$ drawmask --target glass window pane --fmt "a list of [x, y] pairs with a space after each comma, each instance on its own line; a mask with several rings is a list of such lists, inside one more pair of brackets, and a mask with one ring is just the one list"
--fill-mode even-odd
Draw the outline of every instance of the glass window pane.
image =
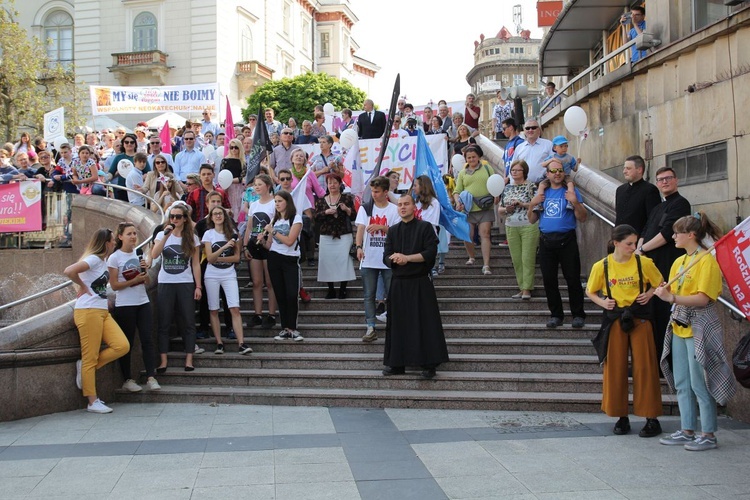
[[726, 143], [708, 147], [706, 151], [707, 173], [708, 180], [727, 179], [727, 154]]
[[699, 182], [705, 180], [706, 176], [706, 171], [705, 154], [703, 150], [689, 152], [687, 156], [687, 170], [685, 180], [689, 182]]
[[670, 165], [679, 179], [686, 179], [686, 165], [687, 161], [684, 154], [679, 154], [674, 157], [671, 161]]

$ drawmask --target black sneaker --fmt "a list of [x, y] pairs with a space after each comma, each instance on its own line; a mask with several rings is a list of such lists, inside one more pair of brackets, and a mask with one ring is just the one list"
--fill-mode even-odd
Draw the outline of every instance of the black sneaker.
[[573, 319], [572, 323], [572, 327], [575, 328], [583, 328], [585, 325], [585, 318], [581, 317], [577, 317]]
[[236, 340], [236, 335], [233, 329], [234, 328], [230, 328], [227, 333], [226, 338], [230, 340]]
[[252, 348], [247, 345], [248, 344], [243, 343], [239, 345], [238, 349], [238, 353], [242, 355], [249, 354], [253, 352]]
[[336, 293], [334, 289], [329, 289], [326, 295], [325, 299], [335, 299], [336, 297]]
[[631, 429], [630, 423], [628, 417], [621, 417], [616, 423], [613, 432], [616, 435], [624, 435], [629, 433]]
[[428, 380], [434, 378], [436, 375], [436, 371], [435, 367], [430, 369], [426, 369], [421, 372], [421, 377], [422, 379], [426, 379]]
[[384, 376], [401, 375], [405, 373], [405, 368], [403, 367], [387, 367], [381, 371]]
[[219, 355], [224, 354], [224, 345], [222, 344], [217, 344], [216, 348], [215, 349], [214, 354]]
[[344, 289], [340, 289], [338, 293], [338, 299], [346, 299], [348, 294], [347, 295], [347, 290]]
[[384, 302], [379, 302], [376, 307], [376, 316], [384, 313], [386, 309], [386, 306]]
[[[196, 339], [205, 339], [209, 338], [207, 331], [203, 329], [199, 329], [196, 333]], [[181, 337], [178, 337], [178, 339], [181, 339]]]
[[266, 314], [268, 315], [263, 316], [261, 324], [261, 327], [267, 329], [272, 328], [276, 323], [276, 319], [274, 315]]
[[547, 329], [548, 328], [555, 328], [561, 326], [563, 323], [563, 318], [551, 317], [546, 324]]
[[639, 436], [645, 438], [654, 437], [659, 435], [663, 432], [659, 422], [657, 418], [647, 418], [646, 423], [639, 433]]
[[247, 326], [251, 328], [256, 327], [262, 325], [263, 321], [263, 317], [261, 315], [257, 314], [251, 317]]
[[313, 259], [308, 259], [307, 262], [308, 267], [315, 267], [316, 265], [316, 261]]

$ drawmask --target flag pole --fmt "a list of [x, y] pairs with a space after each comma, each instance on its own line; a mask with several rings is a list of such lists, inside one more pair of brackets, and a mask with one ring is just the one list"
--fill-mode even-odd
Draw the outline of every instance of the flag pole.
[[702, 259], [709, 254], [714, 250], [715, 244], [710, 247], [704, 251], [699, 254], [696, 258], [691, 261], [687, 267], [677, 274], [663, 286], [668, 287], [683, 276]]

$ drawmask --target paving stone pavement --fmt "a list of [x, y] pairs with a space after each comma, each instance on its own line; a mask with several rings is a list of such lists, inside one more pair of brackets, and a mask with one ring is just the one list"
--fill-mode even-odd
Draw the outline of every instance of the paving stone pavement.
[[[168, 499], [239, 498], [276, 500], [351, 499], [658, 499], [750, 499], [750, 426], [722, 417], [719, 421], [719, 449], [700, 453], [659, 445], [658, 439], [642, 439], [636, 435], [645, 420], [631, 417], [634, 432], [627, 436], [611, 435], [614, 419], [599, 414], [484, 411], [286, 407], [196, 404], [113, 404], [114, 414], [92, 415], [82, 410], [0, 423], [0, 498], [95, 499], [107, 498]], [[665, 433], [679, 427], [679, 417], [661, 418]]]

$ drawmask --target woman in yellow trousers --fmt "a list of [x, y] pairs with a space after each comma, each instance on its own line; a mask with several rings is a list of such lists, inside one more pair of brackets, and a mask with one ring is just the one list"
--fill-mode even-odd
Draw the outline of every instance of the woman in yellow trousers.
[[[109, 276], [106, 259], [114, 250], [116, 242], [112, 230], [104, 228], [94, 233], [79, 261], [67, 267], [63, 273], [79, 287], [74, 312], [74, 321], [78, 329], [81, 345], [82, 359], [76, 362], [76, 384], [88, 401], [87, 411], [94, 413], [111, 413], [112, 409], [104, 404], [97, 396], [95, 381], [95, 371], [129, 352], [130, 344], [122, 331], [109, 312], [107, 298], [107, 287]], [[102, 342], [108, 346], [100, 351]]]

